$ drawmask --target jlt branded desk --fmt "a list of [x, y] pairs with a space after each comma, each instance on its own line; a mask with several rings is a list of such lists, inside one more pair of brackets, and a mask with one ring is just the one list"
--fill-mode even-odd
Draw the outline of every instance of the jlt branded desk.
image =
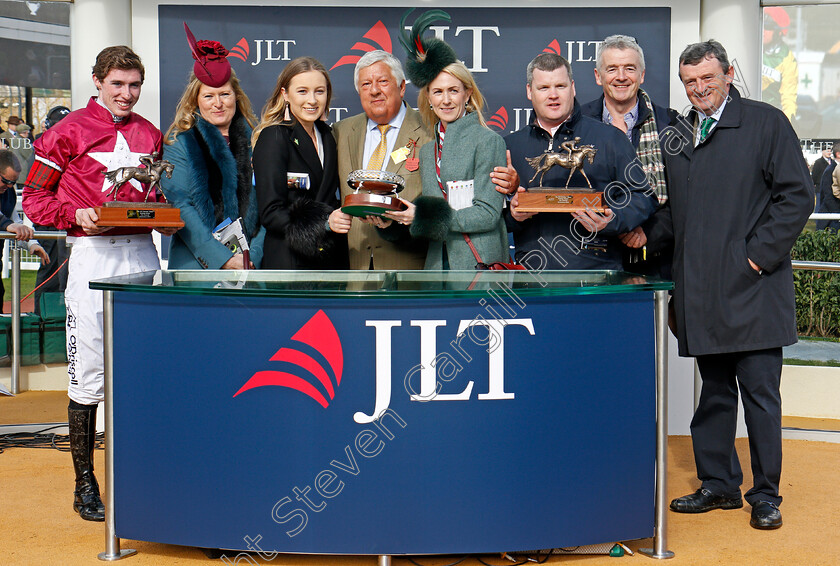
[[477, 553], [565, 547], [661, 536], [657, 498], [657, 411], [657, 373], [662, 361], [656, 326], [664, 327], [664, 296], [672, 283], [618, 272], [236, 272], [160, 271], [96, 281], [90, 286], [105, 291], [108, 470], [108, 558], [120, 557], [119, 538], [212, 548], [322, 554], [373, 554]]

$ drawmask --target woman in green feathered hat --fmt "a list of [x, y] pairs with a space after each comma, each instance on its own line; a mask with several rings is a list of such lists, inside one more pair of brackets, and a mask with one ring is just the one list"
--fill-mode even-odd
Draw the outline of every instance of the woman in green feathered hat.
[[[414, 23], [409, 37], [402, 37], [401, 41], [408, 53], [406, 75], [419, 88], [418, 109], [425, 122], [435, 134], [435, 142], [424, 145], [420, 151], [420, 166], [423, 194], [413, 203], [406, 201], [408, 210], [386, 214], [393, 220], [410, 226], [411, 236], [429, 239], [425, 269], [457, 269], [474, 270], [478, 263], [491, 263], [509, 260], [507, 237], [501, 214], [504, 197], [495, 190], [489, 175], [494, 167], [506, 165], [505, 145], [501, 137], [486, 126], [482, 113], [484, 100], [472, 75], [448, 44], [435, 38], [422, 38], [423, 34], [435, 20], [451, 21], [449, 15], [439, 9], [427, 12]], [[403, 18], [403, 24], [410, 11]]]

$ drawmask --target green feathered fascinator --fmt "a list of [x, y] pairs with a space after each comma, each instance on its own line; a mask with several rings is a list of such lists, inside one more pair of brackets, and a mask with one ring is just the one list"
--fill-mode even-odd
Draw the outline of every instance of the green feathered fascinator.
[[421, 36], [437, 21], [451, 22], [451, 17], [445, 11], [437, 9], [427, 11], [418, 17], [414, 23], [409, 34], [405, 30], [407, 17], [414, 11], [413, 7], [402, 16], [400, 23], [400, 41], [407, 53], [406, 74], [411, 82], [418, 88], [423, 88], [436, 78], [444, 68], [458, 60], [456, 53], [447, 43], [434, 37], [426, 38]]

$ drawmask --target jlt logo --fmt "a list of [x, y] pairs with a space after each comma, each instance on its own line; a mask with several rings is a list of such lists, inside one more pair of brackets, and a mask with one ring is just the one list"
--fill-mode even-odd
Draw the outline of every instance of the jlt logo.
[[[501, 132], [508, 131], [512, 133], [529, 124], [531, 120], [532, 108], [512, 108], [513, 120], [511, 121], [507, 108], [502, 106], [487, 120], [487, 124], [491, 128]], [[507, 128], [511, 125], [510, 129]]]
[[336, 68], [345, 65], [355, 65], [364, 53], [377, 49], [380, 49], [392, 53], [392, 43], [390, 35], [384, 23], [380, 19], [363, 35], [363, 39], [369, 41], [357, 41], [351, 48], [352, 51], [356, 51], [361, 54], [352, 54], [342, 56], [329, 70], [331, 71]]
[[[251, 66], [256, 66], [265, 61], [291, 61], [290, 46], [296, 45], [296, 41], [292, 39], [254, 39], [255, 53], [255, 61], [251, 61]], [[229, 51], [228, 58], [233, 58], [238, 59], [244, 62], [248, 60], [251, 51], [248, 40], [243, 36]]]
[[[489, 70], [484, 67], [483, 58], [483, 49], [485, 34], [489, 37], [500, 37], [499, 26], [456, 26], [454, 33], [454, 37], [458, 37], [463, 33], [472, 35], [472, 66], [468, 69], [473, 73], [485, 73]], [[434, 31], [436, 37], [444, 41], [452, 41], [446, 38], [446, 32], [452, 28], [442, 25], [440, 26], [431, 26], [429, 29]]]
[[[460, 393], [440, 394], [442, 383], [452, 381], [473, 359], [464, 347], [471, 342], [483, 348], [488, 354], [488, 387], [486, 392], [477, 394], [478, 400], [501, 400], [514, 398], [514, 393], [505, 391], [504, 370], [506, 329], [511, 326], [522, 326], [531, 336], [535, 335], [532, 319], [486, 319], [478, 315], [475, 319], [461, 320], [448, 349], [442, 352], [437, 350], [437, 330], [446, 326], [446, 320], [411, 320], [409, 325], [420, 328], [420, 355], [421, 363], [411, 369], [405, 376], [402, 384], [412, 401], [452, 401], [467, 400], [472, 397], [474, 383], [471, 379]], [[392, 345], [392, 330], [403, 325], [401, 320], [368, 320], [366, 326], [375, 328], [376, 354], [375, 358], [376, 390], [374, 411], [369, 415], [359, 411], [354, 414], [355, 423], [366, 424], [372, 422], [388, 409], [391, 401], [392, 381], [391, 369], [393, 360]], [[419, 388], [415, 378], [419, 373]]]
[[[504, 372], [506, 332], [516, 332], [510, 327], [521, 327], [531, 336], [536, 335], [531, 318], [485, 318], [478, 314], [474, 319], [460, 320], [451, 340], [443, 351], [438, 350], [438, 329], [446, 328], [447, 320], [411, 320], [408, 325], [419, 329], [420, 362], [403, 375], [397, 390], [404, 389], [411, 400], [420, 402], [439, 401], [463, 401], [471, 399], [475, 383], [471, 379], [459, 393], [441, 393], [443, 384], [453, 380], [474, 360], [468, 351], [475, 353], [475, 345], [488, 355], [487, 391], [477, 394], [477, 400], [503, 400], [514, 399], [514, 393], [505, 390], [505, 376]], [[338, 333], [327, 315], [320, 310], [293, 335], [289, 347], [281, 347], [268, 361], [281, 364], [255, 373], [234, 395], [235, 397], [249, 390], [266, 386], [279, 386], [296, 390], [310, 397], [327, 409], [343, 379], [344, 353]], [[367, 320], [364, 325], [374, 329], [373, 343], [375, 350], [375, 395], [373, 412], [369, 415], [359, 411], [354, 414], [354, 421], [360, 424], [372, 423], [389, 409], [392, 397], [393, 329], [403, 326], [402, 320]], [[326, 366], [314, 358], [309, 351], [326, 361]], [[488, 308], [488, 313], [497, 314], [496, 309]], [[314, 382], [305, 377], [306, 373], [315, 378]]]
[[258, 65], [264, 60], [267, 61], [287, 61], [291, 60], [290, 53], [290, 45], [296, 45], [296, 41], [292, 39], [254, 39], [255, 49], [255, 61], [251, 62], [252, 67]]
[[[326, 408], [335, 395], [335, 389], [340, 385], [344, 366], [344, 355], [340, 339], [332, 322], [322, 309], [320, 310], [291, 337], [292, 344], [288, 347], [281, 347], [268, 361], [284, 363], [279, 367], [295, 371], [283, 371], [277, 369], [258, 371], [232, 396], [235, 397], [250, 389], [266, 386], [279, 386], [297, 390], [313, 399]], [[320, 384], [321, 390], [298, 374], [302, 371], [315, 377]], [[331, 372], [327, 372], [324, 365], [306, 351], [310, 350], [326, 360]], [[322, 391], [329, 395], [329, 401]]]
[[[513, 120], [511, 121], [507, 108], [502, 105], [487, 121], [487, 125], [492, 129], [502, 132], [508, 131], [512, 133], [519, 130], [531, 121], [532, 108], [512, 108]], [[507, 128], [511, 124], [510, 129]]]

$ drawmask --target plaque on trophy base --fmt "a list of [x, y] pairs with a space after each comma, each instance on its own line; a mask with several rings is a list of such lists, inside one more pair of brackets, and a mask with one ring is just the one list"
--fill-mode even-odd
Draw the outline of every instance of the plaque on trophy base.
[[179, 209], [168, 203], [157, 203], [112, 201], [94, 209], [98, 217], [97, 226], [108, 227], [148, 227], [152, 228], [159, 227], [183, 227], [184, 223], [181, 219]]
[[605, 210], [603, 199], [603, 193], [591, 189], [583, 188], [558, 189], [544, 187], [528, 188], [525, 192], [518, 194], [518, 211], [530, 213], [535, 212], [571, 212], [588, 209], [602, 214]]
[[391, 211], [401, 211], [407, 209], [406, 205], [395, 196], [373, 194], [371, 193], [359, 193], [346, 196], [341, 211], [351, 216], [362, 217], [375, 215], [380, 216], [386, 212]]
[[344, 199], [341, 209], [346, 214], [357, 217], [374, 216], [381, 216], [386, 212], [406, 210], [406, 206], [396, 195], [403, 189], [405, 184], [404, 178], [398, 175], [383, 171], [358, 170], [350, 173], [347, 180], [348, 185], [356, 191], [352, 194], [347, 195]]
[[[526, 213], [547, 212], [571, 212], [589, 209], [602, 214], [605, 210], [603, 192], [594, 190], [584, 170], [584, 162], [593, 163], [597, 150], [593, 145], [577, 145], [581, 138], [577, 137], [560, 143], [561, 152], [547, 152], [535, 157], [526, 159], [536, 172], [529, 182], [533, 182], [539, 174], [540, 178], [539, 186], [526, 189], [526, 191], [517, 195], [518, 203], [517, 210]], [[556, 165], [570, 170], [565, 188], [542, 187], [543, 175]], [[572, 176], [577, 170], [582, 174], [589, 187], [569, 187]]]
[[[158, 159], [158, 152], [138, 157], [142, 167], [121, 167], [112, 171], [104, 172], [105, 178], [114, 184], [106, 196], [112, 196], [115, 200], [106, 202], [101, 206], [94, 209], [98, 217], [95, 225], [103, 227], [136, 227], [140, 228], [181, 227], [185, 225], [180, 216], [180, 210], [169, 203], [146, 202], [157, 187], [163, 193], [160, 187], [160, 180], [164, 175], [170, 179], [175, 166], [167, 161]], [[147, 184], [146, 201], [140, 202], [117, 201], [116, 197], [121, 187], [131, 181]]]

